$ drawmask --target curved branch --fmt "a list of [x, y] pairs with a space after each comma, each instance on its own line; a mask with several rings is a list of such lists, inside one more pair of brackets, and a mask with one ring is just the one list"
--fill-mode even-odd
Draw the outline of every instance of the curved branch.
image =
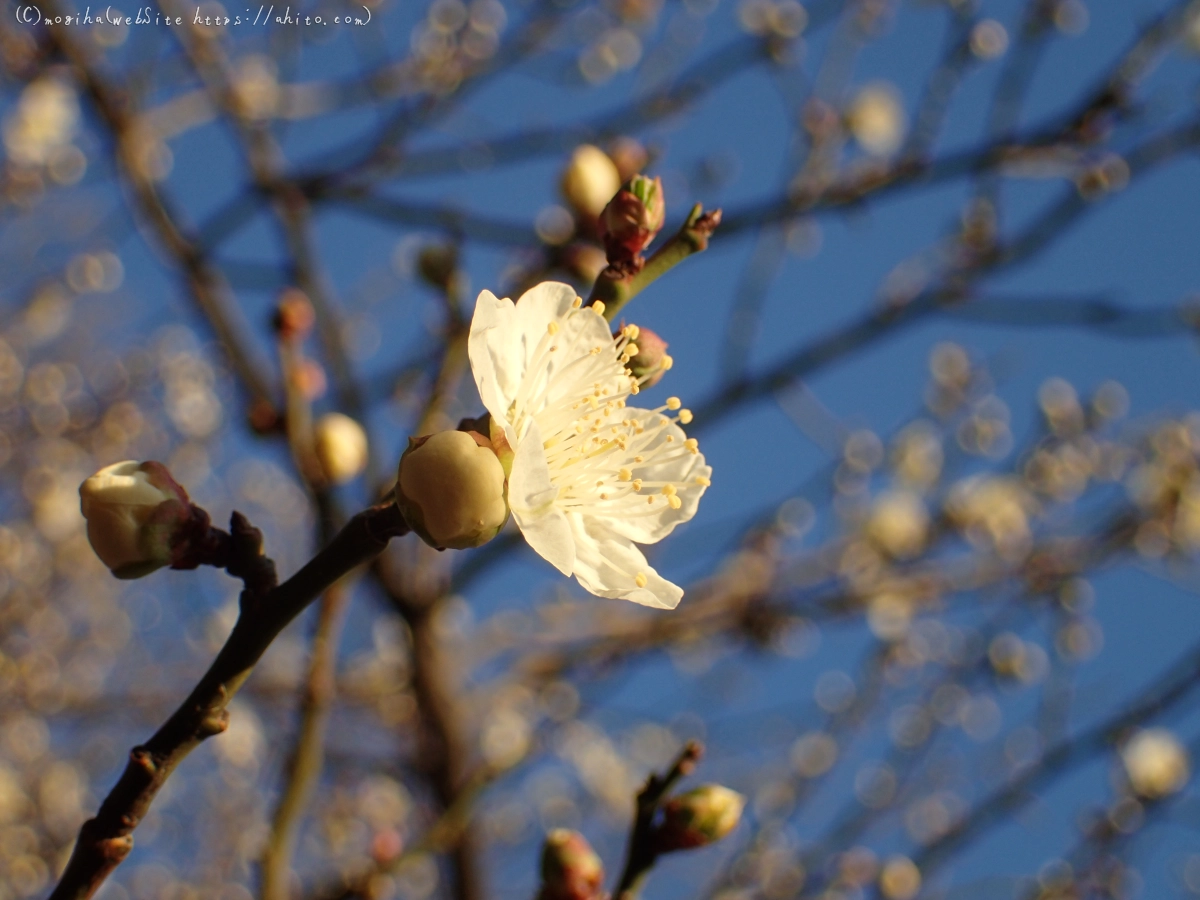
[[228, 723], [227, 707], [269, 645], [288, 623], [343, 575], [381, 553], [391, 537], [406, 534], [409, 529], [395, 504], [373, 507], [355, 516], [324, 549], [285, 583], [260, 593], [249, 589], [243, 593], [239, 620], [215, 660], [186, 700], [146, 744], [133, 748], [127, 768], [102, 804], [96, 816], [83, 824], [72, 856], [50, 900], [87, 900], [133, 848], [132, 834], [158, 792], [178, 764], [205, 739], [223, 731]]

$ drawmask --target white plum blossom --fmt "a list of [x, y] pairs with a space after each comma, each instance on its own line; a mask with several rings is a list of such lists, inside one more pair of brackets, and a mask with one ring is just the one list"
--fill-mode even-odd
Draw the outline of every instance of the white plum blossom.
[[[678, 605], [683, 590], [658, 575], [635, 543], [655, 543], [693, 516], [712, 475], [694, 439], [688, 439], [678, 423], [688, 424], [692, 415], [673, 397], [657, 410], [634, 408], [625, 403], [654, 373], [633, 377], [626, 364], [637, 352], [637, 326], [625, 326], [614, 340], [599, 303], [586, 308], [571, 286], [547, 281], [529, 290], [515, 303], [484, 291], [478, 298], [469, 336], [469, 356], [475, 381], [492, 421], [492, 439], [509, 471], [508, 498], [512, 514], [530, 547], [565, 574], [574, 575], [583, 587], [597, 596], [627, 599], [646, 606], [670, 609]], [[670, 356], [664, 356], [659, 368], [671, 368]]]

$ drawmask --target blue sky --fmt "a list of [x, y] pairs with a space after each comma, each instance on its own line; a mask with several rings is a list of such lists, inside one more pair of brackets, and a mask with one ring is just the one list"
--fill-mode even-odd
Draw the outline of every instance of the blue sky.
[[[952, 339], [1003, 371], [999, 393], [1010, 404], [1017, 447], [1034, 430], [1037, 387], [1049, 377], [1064, 377], [1085, 394], [1110, 378], [1127, 386], [1135, 422], [1159, 410], [1177, 414], [1194, 406], [1200, 365], [1193, 335], [1138, 339], [1071, 329], [1004, 327], [933, 317], [822, 369], [805, 384], [832, 416], [849, 427], [892, 433], [919, 409], [930, 347]], [[986, 295], [1029, 298], [1098, 295], [1131, 308], [1175, 305], [1200, 289], [1200, 183], [1194, 154], [1173, 161], [1103, 201], [1034, 260], [983, 282]], [[954, 229], [972, 187], [962, 179], [895, 193], [856, 209], [818, 214], [819, 253], [787, 257], [767, 292], [748, 368], [754, 373], [871, 309], [888, 272]], [[759, 64], [730, 78], [682, 114], [633, 133], [658, 151], [652, 172], [664, 175], [671, 223], [696, 201], [734, 211], [779, 193], [791, 155], [795, 100], [828, 46], [829, 28], [799, 45], [800, 68], [776, 73]], [[702, 435], [715, 480], [695, 521], [664, 546], [656, 562], [666, 576], [680, 581], [709, 572], [711, 553], [724, 548], [744, 520], [781, 501], [829, 463], [829, 451], [802, 434], [774, 401], [765, 399], [721, 421]], [[392, 274], [397, 247], [438, 232], [372, 221], [349, 211], [323, 208], [316, 219], [323, 261], [340, 307], [376, 339], [356, 362], [361, 379], [375, 381], [429, 341], [436, 303], [432, 294]], [[1080, 668], [1076, 726], [1093, 720], [1148, 681], [1200, 631], [1196, 597], [1144, 567], [1130, 566], [1096, 578], [1095, 616], [1105, 628], [1105, 652]], [[615, 719], [672, 722], [686, 709], [705, 710], [705, 684], [720, 680], [729, 688], [726, 710], [775, 709], [802, 732], [817, 676], [831, 669], [851, 670], [868, 640], [860, 629], [830, 630], [816, 652], [802, 660], [742, 657], [720, 661], [699, 685], [680, 681], [669, 663], [655, 659], [603, 695]], [[636, 300], [627, 315], [669, 339], [676, 366], [658, 394], [676, 393], [696, 407], [717, 389], [731, 301], [753, 250], [750, 232], [717, 239], [709, 252], [671, 273]], [[448, 154], [533, 127], [590, 122], [646, 89], [636, 70], [592, 91], [570, 78], [573, 56], [564, 49], [545, 63], [517, 68], [495, 80], [415, 142], [412, 149], [448, 148]], [[1092, 2], [1087, 30], [1050, 39], [1026, 103], [1022, 129], [1057, 119], [1087, 96], [1140, 25], [1166, 4]], [[570, 143], [535, 158], [480, 171], [396, 180], [384, 192], [407, 201], [449, 204], [531, 226], [539, 210], [558, 201], [555, 184]], [[972, 850], [953, 871], [954, 883], [1024, 871], [1068, 843], [1071, 824], [1084, 798], [1103, 798], [1110, 759], [1102, 759], [1057, 786], [1024, 815]], [[109, 231], [127, 269], [124, 292], [80, 307], [115, 345], [180, 318], [204, 330], [177, 283], [124, 219], [125, 231]], [[895, 84], [911, 111], [944, 40], [946, 13], [936, 4], [903, 4], [885, 34], [864, 49], [851, 86], [882, 78]], [[193, 223], [201, 223], [245, 189], [237, 148], [222, 128], [206, 127], [171, 141], [174, 165], [168, 186]], [[379, 11], [370, 31], [305, 46], [298, 66], [281, 66], [295, 80], [348, 76], [356, 71], [355, 42], [366, 60], [402, 49], [422, 9], [403, 2]], [[1115, 148], [1182, 119], [1195, 104], [1196, 58], [1176, 50], [1139, 92], [1146, 119], [1114, 137]], [[285, 152], [298, 170], [334, 149], [343, 154], [366, 146], [380, 120], [375, 110], [353, 110], [281, 131]], [[525, 552], [467, 593], [477, 610], [529, 606], [560, 582], [547, 564]], [[976, 146], [1002, 60], [974, 66], [951, 108], [938, 152]], [[1074, 187], [1062, 178], [1004, 184], [1004, 234], [1011, 234]], [[734, 5], [724, 0], [703, 19], [668, 1], [659, 22], [681, 21], [704, 34], [688, 58], [695, 60], [739, 38]], [[756, 778], [741, 730], [710, 722], [713, 775], [749, 792]], [[273, 264], [280, 259], [280, 238], [264, 212], [219, 246], [219, 260]], [[1174, 827], [1143, 841], [1143, 897], [1162, 897], [1174, 883], [1169, 866], [1189, 837]], [[472, 245], [465, 258], [473, 289], [499, 288], [511, 248]], [[380, 408], [368, 422], [384, 467], [400, 454], [405, 426], [394, 411]], [[266, 349], [267, 317], [278, 283], [238, 288], [238, 301]], [[96, 165], [79, 216], [103, 222], [116, 197]], [[179, 48], [159, 31], [134, 31], [125, 53], [175, 58]], [[736, 160], [729, 183], [716, 189], [696, 184], [697, 165], [708, 158]], [[1015, 34], [1022, 4], [985, 0], [980, 8]], [[287, 36], [267, 30], [259, 36], [236, 35], [237, 46], [275, 53]], [[500, 865], [497, 881], [518, 896], [532, 865]], [[836, 809], [846, 786], [834, 784], [813, 802], [814, 821]], [[229, 500], [215, 483], [195, 492], [218, 505]], [[347, 646], [367, 642], [365, 607]], [[1200, 732], [1200, 718], [1191, 710], [1181, 731], [1189, 740]], [[1022, 701], [1002, 698], [1008, 729]], [[237, 440], [223, 451], [228, 461], [250, 448]], [[881, 849], [900, 849], [895, 829], [881, 839]], [[50, 266], [57, 251], [51, 242], [40, 260]], [[620, 841], [611, 835], [605, 847], [613, 859]], [[882, 744], [863, 747], [864, 758], [880, 754]], [[525, 13], [511, 7], [509, 31]], [[114, 312], [134, 313], [134, 327]]]

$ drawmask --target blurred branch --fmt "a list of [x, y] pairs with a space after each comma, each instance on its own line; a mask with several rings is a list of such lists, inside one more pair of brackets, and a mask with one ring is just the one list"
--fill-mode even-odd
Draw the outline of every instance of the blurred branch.
[[[58, 51], [70, 62], [102, 120], [111, 132], [115, 146], [114, 158], [130, 189], [138, 211], [154, 237], [149, 243], [158, 243], [179, 268], [193, 300], [206, 318], [229, 358], [249, 396], [251, 407], [258, 406], [270, 411], [275, 409], [274, 390], [255, 349], [244, 337], [244, 328], [237, 306], [221, 274], [185, 227], [165, 196], [145, 173], [141, 156], [147, 151], [130, 101], [123, 91], [104, 78], [89, 49], [75, 41], [70, 26], [50, 25], [46, 31]], [[64, 14], [57, 0], [49, 0], [46, 11], [52, 16]]]
[[324, 592], [318, 606], [318, 618], [312, 637], [308, 669], [303, 687], [299, 726], [285, 771], [284, 788], [276, 808], [267, 845], [263, 855], [261, 897], [265, 900], [286, 900], [291, 894], [291, 860], [300, 824], [323, 767], [325, 743], [324, 738], [336, 693], [337, 649], [351, 593], [344, 584], [337, 583]]
[[1005, 820], [1035, 797], [1033, 791], [1070, 771], [1078, 764], [1107, 751], [1130, 729], [1166, 712], [1187, 698], [1200, 683], [1200, 647], [1193, 647], [1173, 662], [1166, 673], [1118, 712], [1072, 738], [1066, 739], [1047, 750], [1038, 761], [1018, 776], [982, 799], [958, 823], [937, 839], [926, 845], [915, 854], [914, 860], [924, 873], [932, 873], [950, 857], [951, 853], [977, 838], [987, 829]]
[[[1053, 205], [1010, 241], [978, 255], [964, 254], [965, 260], [954, 267], [939, 285], [927, 289], [902, 306], [882, 306], [867, 312], [856, 320], [796, 350], [761, 374], [743, 377], [726, 384], [695, 410], [695, 430], [706, 428], [748, 402], [762, 398], [815, 371], [941, 311], [969, 301], [969, 285], [988, 274], [1015, 266], [1042, 254], [1057, 241], [1064, 237], [1086, 212], [1097, 207], [1100, 199], [1086, 200], [1074, 186]], [[1200, 143], [1200, 121], [1192, 121], [1147, 141], [1126, 155], [1130, 182], [1165, 162], [1178, 157]]]

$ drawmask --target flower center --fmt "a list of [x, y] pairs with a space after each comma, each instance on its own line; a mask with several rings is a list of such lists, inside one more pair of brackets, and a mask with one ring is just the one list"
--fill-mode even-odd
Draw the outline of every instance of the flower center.
[[697, 440], [685, 438], [671, 423], [689, 424], [693, 416], [675, 396], [653, 411], [627, 407], [626, 398], [639, 392], [640, 386], [673, 364], [666, 354], [658, 367], [634, 377], [628, 363], [637, 353], [638, 326], [626, 324], [612, 340], [597, 341], [595, 324], [586, 317], [601, 315], [603, 306], [584, 308], [579, 297], [572, 308], [550, 323], [531, 357], [510, 414], [519, 440], [531, 418], [538, 423], [552, 481], [557, 490], [556, 506], [567, 511], [625, 519], [658, 514], [683, 507], [682, 495], [710, 484], [703, 475], [682, 482], [671, 478], [681, 471], [680, 459], [699, 453]]

